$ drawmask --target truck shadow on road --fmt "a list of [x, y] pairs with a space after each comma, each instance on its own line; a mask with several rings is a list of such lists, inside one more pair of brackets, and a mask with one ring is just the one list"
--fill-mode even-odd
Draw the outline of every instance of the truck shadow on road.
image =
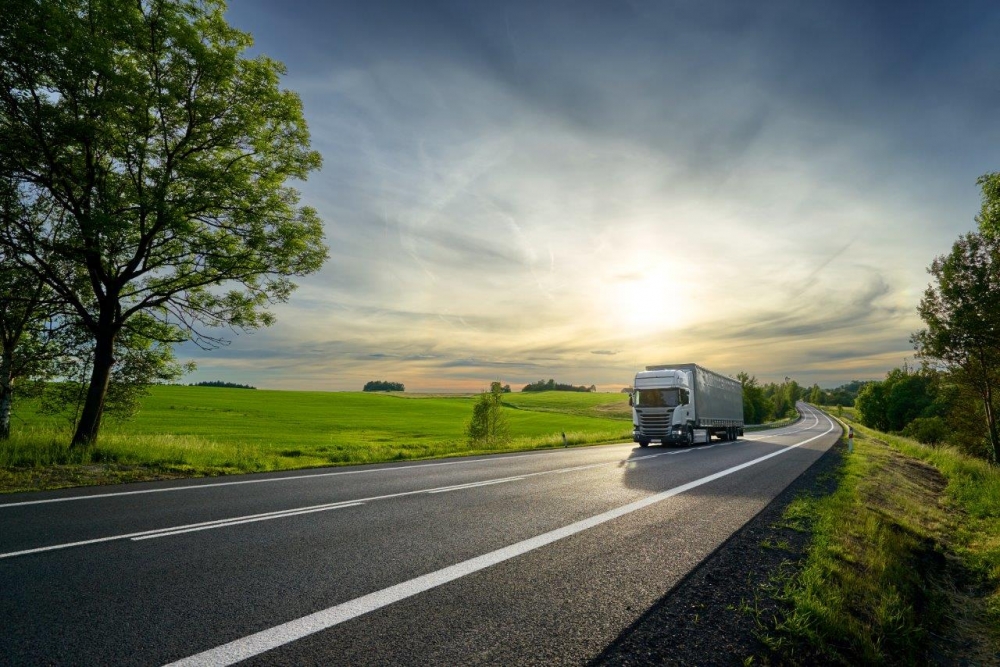
[[[732, 442], [719, 442], [709, 446], [675, 447], [666, 446], [641, 448], [637, 446], [626, 459], [617, 465], [622, 472], [622, 483], [627, 488], [660, 493], [696, 481], [746, 461], [746, 457], [736, 456], [740, 448], [752, 444], [748, 441], [739, 440]], [[704, 488], [711, 489], [710, 495], [735, 495], [759, 498], [762, 494], [735, 490], [736, 485], [724, 482], [730, 476], [725, 476], [718, 481], [708, 482]], [[706, 493], [701, 485], [684, 492], [688, 494]], [[753, 466], [739, 473], [755, 474]]]

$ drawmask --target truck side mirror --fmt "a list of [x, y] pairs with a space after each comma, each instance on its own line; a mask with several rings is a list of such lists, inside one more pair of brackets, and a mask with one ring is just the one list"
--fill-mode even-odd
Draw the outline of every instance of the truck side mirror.
[[634, 406], [634, 399], [632, 394], [630, 392], [629, 397], [629, 403], [630, 407], [633, 406]]

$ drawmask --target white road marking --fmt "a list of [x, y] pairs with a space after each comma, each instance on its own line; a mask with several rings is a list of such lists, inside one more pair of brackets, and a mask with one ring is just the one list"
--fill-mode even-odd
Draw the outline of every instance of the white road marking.
[[487, 458], [415, 464], [403, 466], [372, 468], [360, 470], [342, 470], [331, 472], [256, 479], [219, 482], [172, 487], [85, 495], [6, 503], [0, 503], [0, 509], [21, 506], [109, 498], [125, 496], [182, 491], [211, 489], [217, 487], [302, 480], [315, 479], [336, 476], [386, 472], [404, 471], [419, 468], [455, 465], [466, 465], [478, 463], [493, 463], [523, 457], [544, 455], [544, 453], [533, 452], [531, 453], [506, 455]]
[[271, 518], [281, 518], [292, 513], [300, 513], [322, 511], [356, 506], [363, 503], [357, 501], [346, 501], [289, 510], [283, 510], [232, 518], [208, 521], [172, 527], [142, 531], [54, 545], [0, 554], [0, 559], [69, 548], [119, 540], [140, 538], [144, 536], [156, 536], [160, 533], [173, 534], [223, 526]]
[[480, 487], [499, 484], [514, 481], [523, 480], [525, 477], [512, 477], [508, 478], [504, 478], [464, 484], [441, 488], [433, 489], [425, 492], [432, 494], [443, 493], [453, 491]]
[[[358, 499], [348, 500], [325, 504], [222, 519], [111, 536], [46, 546], [6, 553], [0, 553], [0, 559], [70, 548], [118, 540], [144, 538], [148, 535], [157, 537], [180, 534], [213, 528], [254, 522], [271, 518], [280, 518], [330, 509], [355, 506], [370, 502], [428, 493], [435, 493], [500, 483], [551, 474], [555, 474], [613, 465], [619, 465], [621, 460], [529, 473], [518, 476], [429, 489], [421, 489]], [[653, 458], [657, 454], [642, 458]]]
[[825, 432], [796, 444], [788, 446], [766, 455], [643, 499], [491, 552], [421, 576], [233, 641], [169, 664], [167, 667], [191, 667], [228, 666], [284, 645], [455, 580], [660, 502], [674, 496], [780, 455], [820, 438], [834, 430], [834, 423], [827, 418], [831, 426]]
[[[515, 454], [497, 457], [417, 464], [402, 466], [339, 471], [258, 479], [218, 482], [152, 489], [146, 489], [54, 498], [6, 503], [0, 503], [0, 509], [32, 505], [101, 499], [125, 496], [208, 489], [227, 486], [281, 482], [323, 478], [334, 476], [401, 471], [417, 468], [480, 463], [491, 463], [516, 458], [539, 455], [537, 452], [522, 454]], [[757, 437], [745, 437], [745, 439], [754, 441], [796, 433], [806, 429], [791, 432]]]
[[159, 538], [200, 531], [250, 523], [306, 514], [359, 506], [364, 504], [359, 502], [337, 504], [333, 506], [291, 511], [271, 516], [266, 516], [229, 521], [222, 521], [215, 524], [174, 530], [166, 530], [152, 534], [130, 538], [134, 541], [139, 541]]
[[[345, 507], [351, 507], [370, 502], [427, 493], [436, 493], [495, 484], [551, 474], [558, 474], [654, 458], [666, 455], [673, 455], [708, 449], [716, 445], [711, 445], [646, 455], [621, 461], [603, 462], [524, 474], [517, 477], [503, 478], [430, 489], [423, 489], [325, 504], [222, 519], [97, 538], [28, 549], [0, 554], [0, 559], [128, 539], [135, 541], [182, 534], [215, 528], [256, 522], [273, 518], [281, 518]], [[178, 487], [174, 488], [119, 493], [102, 495], [122, 495], [203, 487]], [[391, 468], [385, 470], [403, 470], [413, 467], [467, 463], [466, 460], [436, 464]], [[327, 476], [341, 474], [349, 474], [352, 470], [318, 475], [297, 476], [296, 478]], [[291, 478], [279, 478], [275, 480], [252, 480], [211, 485], [252, 483], [260, 481], [278, 481]], [[43, 503], [51, 501], [31, 501], [23, 504]], [[502, 457], [508, 459], [527, 455]], [[371, 472], [375, 470], [365, 470], [356, 472]]]
[[752, 441], [759, 441], [767, 439], [791, 435], [810, 430], [815, 427], [819, 426], [819, 420], [817, 413], [810, 411], [807, 416], [813, 417], [816, 420], [810, 425], [790, 431], [783, 431], [783, 429], [802, 424], [794, 424], [787, 427], [776, 429], [783, 432], [754, 437], [750, 436], [744, 436], [744, 439]]

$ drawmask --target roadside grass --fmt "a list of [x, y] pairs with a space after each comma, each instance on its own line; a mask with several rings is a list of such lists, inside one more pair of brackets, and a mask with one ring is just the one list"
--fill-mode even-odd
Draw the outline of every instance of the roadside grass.
[[465, 434], [475, 396], [269, 391], [204, 387], [155, 386], [136, 419], [125, 423], [107, 422], [96, 445], [83, 450], [67, 447], [72, 433], [66, 423], [24, 409], [9, 441], [0, 444], [0, 492], [8, 492], [140, 480], [270, 471], [336, 465], [371, 463], [562, 447], [564, 432], [569, 446], [631, 440], [631, 423], [627, 412], [625, 422], [616, 412], [622, 402], [628, 408], [626, 395], [553, 392], [505, 397], [512, 441], [501, 448], [487, 450], [470, 445]]
[[783, 664], [995, 664], [1000, 654], [1000, 470], [951, 448], [929, 448], [909, 439], [884, 434], [853, 423], [855, 431], [855, 454], [844, 456], [837, 489], [832, 495], [800, 497], [787, 508], [784, 519], [789, 527], [813, 533], [803, 568], [780, 583], [778, 597], [788, 609], [761, 638]]

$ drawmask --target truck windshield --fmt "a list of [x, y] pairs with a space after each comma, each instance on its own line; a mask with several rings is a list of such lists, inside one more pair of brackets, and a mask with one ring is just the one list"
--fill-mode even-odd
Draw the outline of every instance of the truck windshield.
[[675, 388], [668, 389], [645, 389], [637, 391], [635, 395], [635, 403], [638, 406], [653, 407], [676, 407], [687, 403], [688, 398], [688, 394], [687, 390]]

